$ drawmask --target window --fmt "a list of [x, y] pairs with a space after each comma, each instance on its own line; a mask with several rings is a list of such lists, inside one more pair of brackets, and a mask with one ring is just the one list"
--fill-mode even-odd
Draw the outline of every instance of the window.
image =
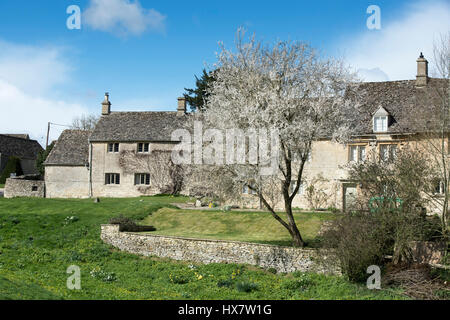
[[255, 191], [251, 189], [250, 188], [248, 184], [244, 184], [242, 191], [243, 194], [257, 194], [256, 191]]
[[38, 187], [36, 186], [32, 186], [32, 192], [37, 192], [38, 191]]
[[[289, 192], [292, 194], [295, 188], [296, 188], [297, 182], [298, 181], [295, 180], [291, 181], [291, 183], [290, 187]], [[304, 186], [303, 182], [301, 182], [297, 195], [302, 195], [304, 192]]]
[[150, 174], [146, 173], [138, 173], [140, 174], [135, 174], [135, 185], [150, 185]]
[[384, 161], [394, 160], [396, 156], [397, 150], [397, 145], [391, 144], [381, 144], [379, 148], [380, 152], [380, 158], [383, 162]]
[[444, 183], [440, 180], [436, 180], [434, 190], [434, 194], [437, 195], [443, 195], [444, 193]]
[[107, 185], [116, 184], [120, 184], [120, 174], [114, 173], [106, 173], [105, 176], [105, 184]]
[[374, 119], [374, 132], [387, 132], [388, 118], [387, 116], [375, 116]]
[[149, 151], [149, 143], [138, 143], [138, 153], [148, 153]]
[[108, 146], [108, 152], [111, 153], [118, 153], [119, 151], [119, 143], [109, 143]]
[[359, 146], [353, 145], [355, 146], [350, 146], [349, 153], [349, 161], [354, 162], [366, 161], [366, 147], [364, 146]]

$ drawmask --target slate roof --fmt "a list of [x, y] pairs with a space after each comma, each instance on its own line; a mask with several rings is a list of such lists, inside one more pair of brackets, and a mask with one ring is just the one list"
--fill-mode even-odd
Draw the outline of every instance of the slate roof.
[[[391, 116], [391, 122], [388, 128], [388, 133], [414, 133], [427, 131], [432, 129], [441, 116], [442, 96], [440, 95], [445, 89], [448, 95], [449, 82], [448, 79], [429, 78], [428, 85], [423, 87], [417, 87], [415, 80], [394, 81], [380, 82], [369, 82], [363, 83], [355, 87], [362, 103], [359, 109], [359, 113], [355, 115], [354, 122], [357, 134], [373, 134], [372, 121], [373, 114], [382, 106]], [[348, 96], [351, 100], [355, 98], [355, 93], [349, 93]]]
[[26, 139], [9, 135], [0, 134], [0, 153], [6, 155], [11, 156], [15, 156], [22, 159], [28, 159], [32, 160], [36, 159], [39, 151], [44, 150], [39, 143], [35, 140]]
[[5, 135], [13, 137], [21, 138], [29, 140], [27, 139], [29, 139], [29, 135], [27, 134], [3, 134]]
[[112, 112], [108, 115], [103, 115], [97, 124], [90, 138], [91, 142], [104, 142], [108, 141], [125, 142], [147, 141], [150, 142], [166, 142], [171, 141], [171, 134], [175, 129], [183, 128], [188, 118], [188, 115], [178, 115], [177, 112]]
[[88, 162], [89, 152], [89, 145], [88, 141], [91, 131], [79, 130], [64, 130], [61, 134], [55, 145], [45, 161], [45, 165], [79, 166], [84, 166]]

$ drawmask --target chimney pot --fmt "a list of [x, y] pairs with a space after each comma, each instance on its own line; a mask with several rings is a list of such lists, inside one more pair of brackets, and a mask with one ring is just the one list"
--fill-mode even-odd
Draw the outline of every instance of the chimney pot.
[[109, 100], [109, 94], [107, 91], [105, 94], [105, 98], [103, 102], [102, 103], [102, 115], [109, 115], [111, 112], [111, 102]]
[[187, 105], [186, 98], [184, 97], [179, 97], [178, 100], [178, 104], [177, 111], [178, 115], [182, 115], [186, 114], [187, 110]]
[[417, 69], [416, 82], [416, 86], [420, 87], [422, 86], [426, 86], [428, 81], [428, 62], [424, 57], [423, 53], [421, 52], [419, 57], [417, 60]]

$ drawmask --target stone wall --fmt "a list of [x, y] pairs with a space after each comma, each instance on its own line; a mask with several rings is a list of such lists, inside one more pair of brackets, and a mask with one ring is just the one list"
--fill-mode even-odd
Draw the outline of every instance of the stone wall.
[[46, 192], [46, 198], [89, 198], [89, 170], [84, 166], [46, 166], [45, 170]]
[[41, 180], [31, 180], [24, 176], [13, 178], [7, 178], [4, 191], [4, 198], [25, 197], [41, 197], [41, 198], [45, 197], [45, 182]]
[[101, 237], [103, 241], [121, 250], [136, 254], [147, 256], [155, 256], [199, 263], [232, 263], [256, 265], [267, 269], [274, 268], [279, 272], [308, 271], [339, 274], [339, 269], [328, 260], [325, 253], [317, 250], [285, 247], [270, 245], [231, 241], [194, 239], [123, 232], [119, 232], [119, 225], [101, 225]]

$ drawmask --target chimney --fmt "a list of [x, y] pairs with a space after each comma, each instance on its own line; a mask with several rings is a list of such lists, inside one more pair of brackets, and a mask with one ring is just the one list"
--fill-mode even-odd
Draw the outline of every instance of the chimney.
[[416, 86], [420, 87], [422, 86], [426, 86], [428, 81], [428, 61], [426, 60], [421, 52], [419, 57], [417, 60], [417, 71], [416, 82]]
[[102, 103], [102, 115], [109, 115], [111, 111], [111, 102], [109, 100], [109, 94], [107, 91], [105, 94], [105, 98], [103, 102]]
[[184, 97], [179, 97], [178, 100], [177, 114], [179, 115], [183, 115], [186, 114], [187, 110], [186, 106], [187, 106], [186, 98]]

